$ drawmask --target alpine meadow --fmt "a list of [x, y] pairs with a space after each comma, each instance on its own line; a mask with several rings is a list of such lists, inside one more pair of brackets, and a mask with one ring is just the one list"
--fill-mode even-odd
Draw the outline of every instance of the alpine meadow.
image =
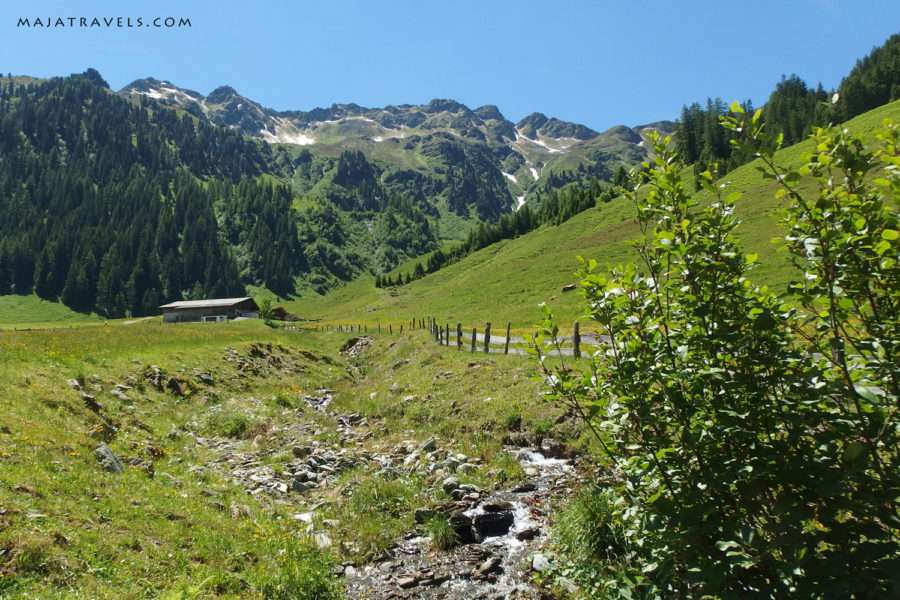
[[309, 110], [274, 110], [222, 84], [207, 95], [149, 76], [114, 91], [96, 68], [66, 76], [0, 75], [0, 599], [342, 599], [695, 600], [900, 598], [900, 37], [898, 33], [860, 59], [833, 90], [783, 75], [765, 102], [685, 99], [680, 115], [602, 130], [535, 112], [513, 123], [493, 103], [474, 108], [452, 99], [370, 108], [347, 102]]

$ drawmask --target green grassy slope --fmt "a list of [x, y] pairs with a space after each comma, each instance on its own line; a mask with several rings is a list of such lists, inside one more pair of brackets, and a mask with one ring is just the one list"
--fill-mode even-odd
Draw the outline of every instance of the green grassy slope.
[[[252, 320], [237, 323], [162, 325], [157, 322], [50, 330], [0, 331], [0, 598], [281, 598], [332, 600], [341, 582], [330, 575], [336, 562], [367, 560], [389, 548], [399, 536], [415, 530], [414, 509], [444, 502], [440, 474], [413, 473], [387, 478], [368, 463], [371, 453], [388, 451], [407, 440], [416, 445], [434, 435], [441, 449], [470, 456], [479, 466], [460, 479], [483, 487], [523, 477], [518, 461], [501, 449], [505, 437], [515, 435], [532, 445], [548, 434], [576, 445], [588, 445], [571, 422], [561, 423], [561, 410], [544, 403], [533, 379], [539, 371], [536, 361], [524, 357], [475, 356], [429, 342], [425, 331], [377, 336], [360, 359], [338, 354], [350, 334], [281, 331]], [[249, 493], [243, 469], [289, 485], [298, 446], [366, 458], [341, 467], [333, 482], [306, 493]], [[355, 413], [369, 421], [347, 439], [334, 417], [307, 406], [304, 396], [322, 388], [333, 389], [335, 414]], [[124, 474], [104, 472], [93, 454], [103, 440], [125, 464]], [[315, 527], [334, 542], [327, 551], [318, 551], [305, 524], [293, 515], [316, 512]], [[186, 393], [177, 393], [171, 379], [179, 380]]]
[[[578, 268], [577, 255], [595, 259], [602, 265], [623, 263], [636, 259], [629, 242], [638, 236], [633, 205], [621, 197], [579, 215], [558, 227], [546, 226], [519, 239], [504, 241], [475, 253], [458, 263], [410, 284], [396, 289], [376, 289], [371, 278], [361, 279], [324, 297], [303, 299], [287, 306], [297, 315], [338, 323], [404, 323], [415, 317], [435, 316], [439, 322], [461, 323], [470, 326], [490, 321], [494, 324], [512, 322], [514, 328], [529, 329], [540, 319], [539, 302], [548, 302], [560, 322], [571, 322], [580, 316], [584, 308], [577, 292], [562, 293], [562, 287], [577, 280], [573, 274]], [[736, 212], [742, 222], [737, 231], [747, 252], [758, 252], [760, 264], [751, 276], [753, 281], [782, 291], [795, 274], [785, 255], [771, 240], [782, 235], [777, 216], [779, 202], [774, 198], [775, 184], [762, 178], [754, 161], [725, 176], [732, 190], [745, 194], [737, 203]], [[879, 126], [885, 118], [900, 120], [900, 102], [894, 102], [853, 119], [845, 125], [853, 132], [866, 135]], [[799, 166], [802, 153], [809, 150], [812, 142], [807, 141], [783, 150], [778, 156], [779, 164]], [[699, 202], [709, 201], [707, 193], [697, 193]], [[685, 178], [691, 177], [687, 168]]]
[[90, 315], [73, 311], [59, 302], [46, 301], [32, 294], [27, 296], [12, 295], [0, 296], [0, 329], [7, 325], [22, 328], [27, 327], [66, 324], [83, 324], [91, 322], [103, 322], [95, 315]]

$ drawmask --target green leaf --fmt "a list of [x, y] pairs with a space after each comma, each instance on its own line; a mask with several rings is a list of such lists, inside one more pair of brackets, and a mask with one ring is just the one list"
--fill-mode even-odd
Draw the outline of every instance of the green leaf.
[[751, 253], [746, 255], [745, 256], [745, 263], [748, 264], [752, 264], [756, 262], [758, 258], [758, 254], [756, 253]]
[[850, 462], [854, 462], [861, 458], [863, 458], [867, 452], [867, 446], [861, 442], [855, 441], [845, 445], [843, 456], [844, 460]]
[[727, 541], [721, 540], [716, 542], [716, 546], [719, 550], [724, 551], [728, 550], [732, 548], [741, 548], [740, 544], [734, 541]]
[[890, 229], [886, 229], [882, 231], [881, 235], [884, 240], [897, 240], [900, 235], [899, 231]]

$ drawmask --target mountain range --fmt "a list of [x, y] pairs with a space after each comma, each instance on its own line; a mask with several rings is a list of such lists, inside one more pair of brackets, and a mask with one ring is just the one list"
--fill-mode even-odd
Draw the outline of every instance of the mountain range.
[[154, 99], [167, 106], [176, 107], [212, 124], [233, 128], [245, 134], [273, 144], [289, 144], [307, 148], [318, 154], [336, 155], [347, 149], [360, 150], [370, 158], [428, 174], [430, 164], [426, 157], [445, 154], [436, 146], [445, 141], [468, 146], [471, 152], [483, 156], [489, 164], [493, 181], [505, 181], [510, 197], [481, 216], [491, 217], [529, 201], [536, 202], [540, 192], [561, 187], [566, 183], [593, 178], [610, 179], [617, 166], [631, 167], [648, 158], [643, 139], [650, 128], [669, 134], [673, 122], [665, 121], [636, 127], [618, 126], [599, 133], [583, 125], [564, 121], [535, 112], [515, 123], [505, 118], [496, 106], [488, 105], [473, 109], [453, 100], [435, 99], [425, 105], [403, 105], [367, 108], [352, 104], [338, 104], [309, 111], [277, 111], [264, 107], [227, 86], [218, 87], [206, 96], [166, 81], [147, 78], [134, 81], [117, 92], [125, 97]]

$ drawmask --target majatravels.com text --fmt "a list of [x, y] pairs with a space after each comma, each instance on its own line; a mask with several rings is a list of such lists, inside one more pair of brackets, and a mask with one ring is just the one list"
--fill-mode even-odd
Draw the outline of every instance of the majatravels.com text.
[[72, 29], [87, 28], [187, 28], [193, 27], [190, 18], [180, 17], [66, 17], [39, 17], [35, 18], [19, 17], [17, 24], [18, 28], [68, 28]]

